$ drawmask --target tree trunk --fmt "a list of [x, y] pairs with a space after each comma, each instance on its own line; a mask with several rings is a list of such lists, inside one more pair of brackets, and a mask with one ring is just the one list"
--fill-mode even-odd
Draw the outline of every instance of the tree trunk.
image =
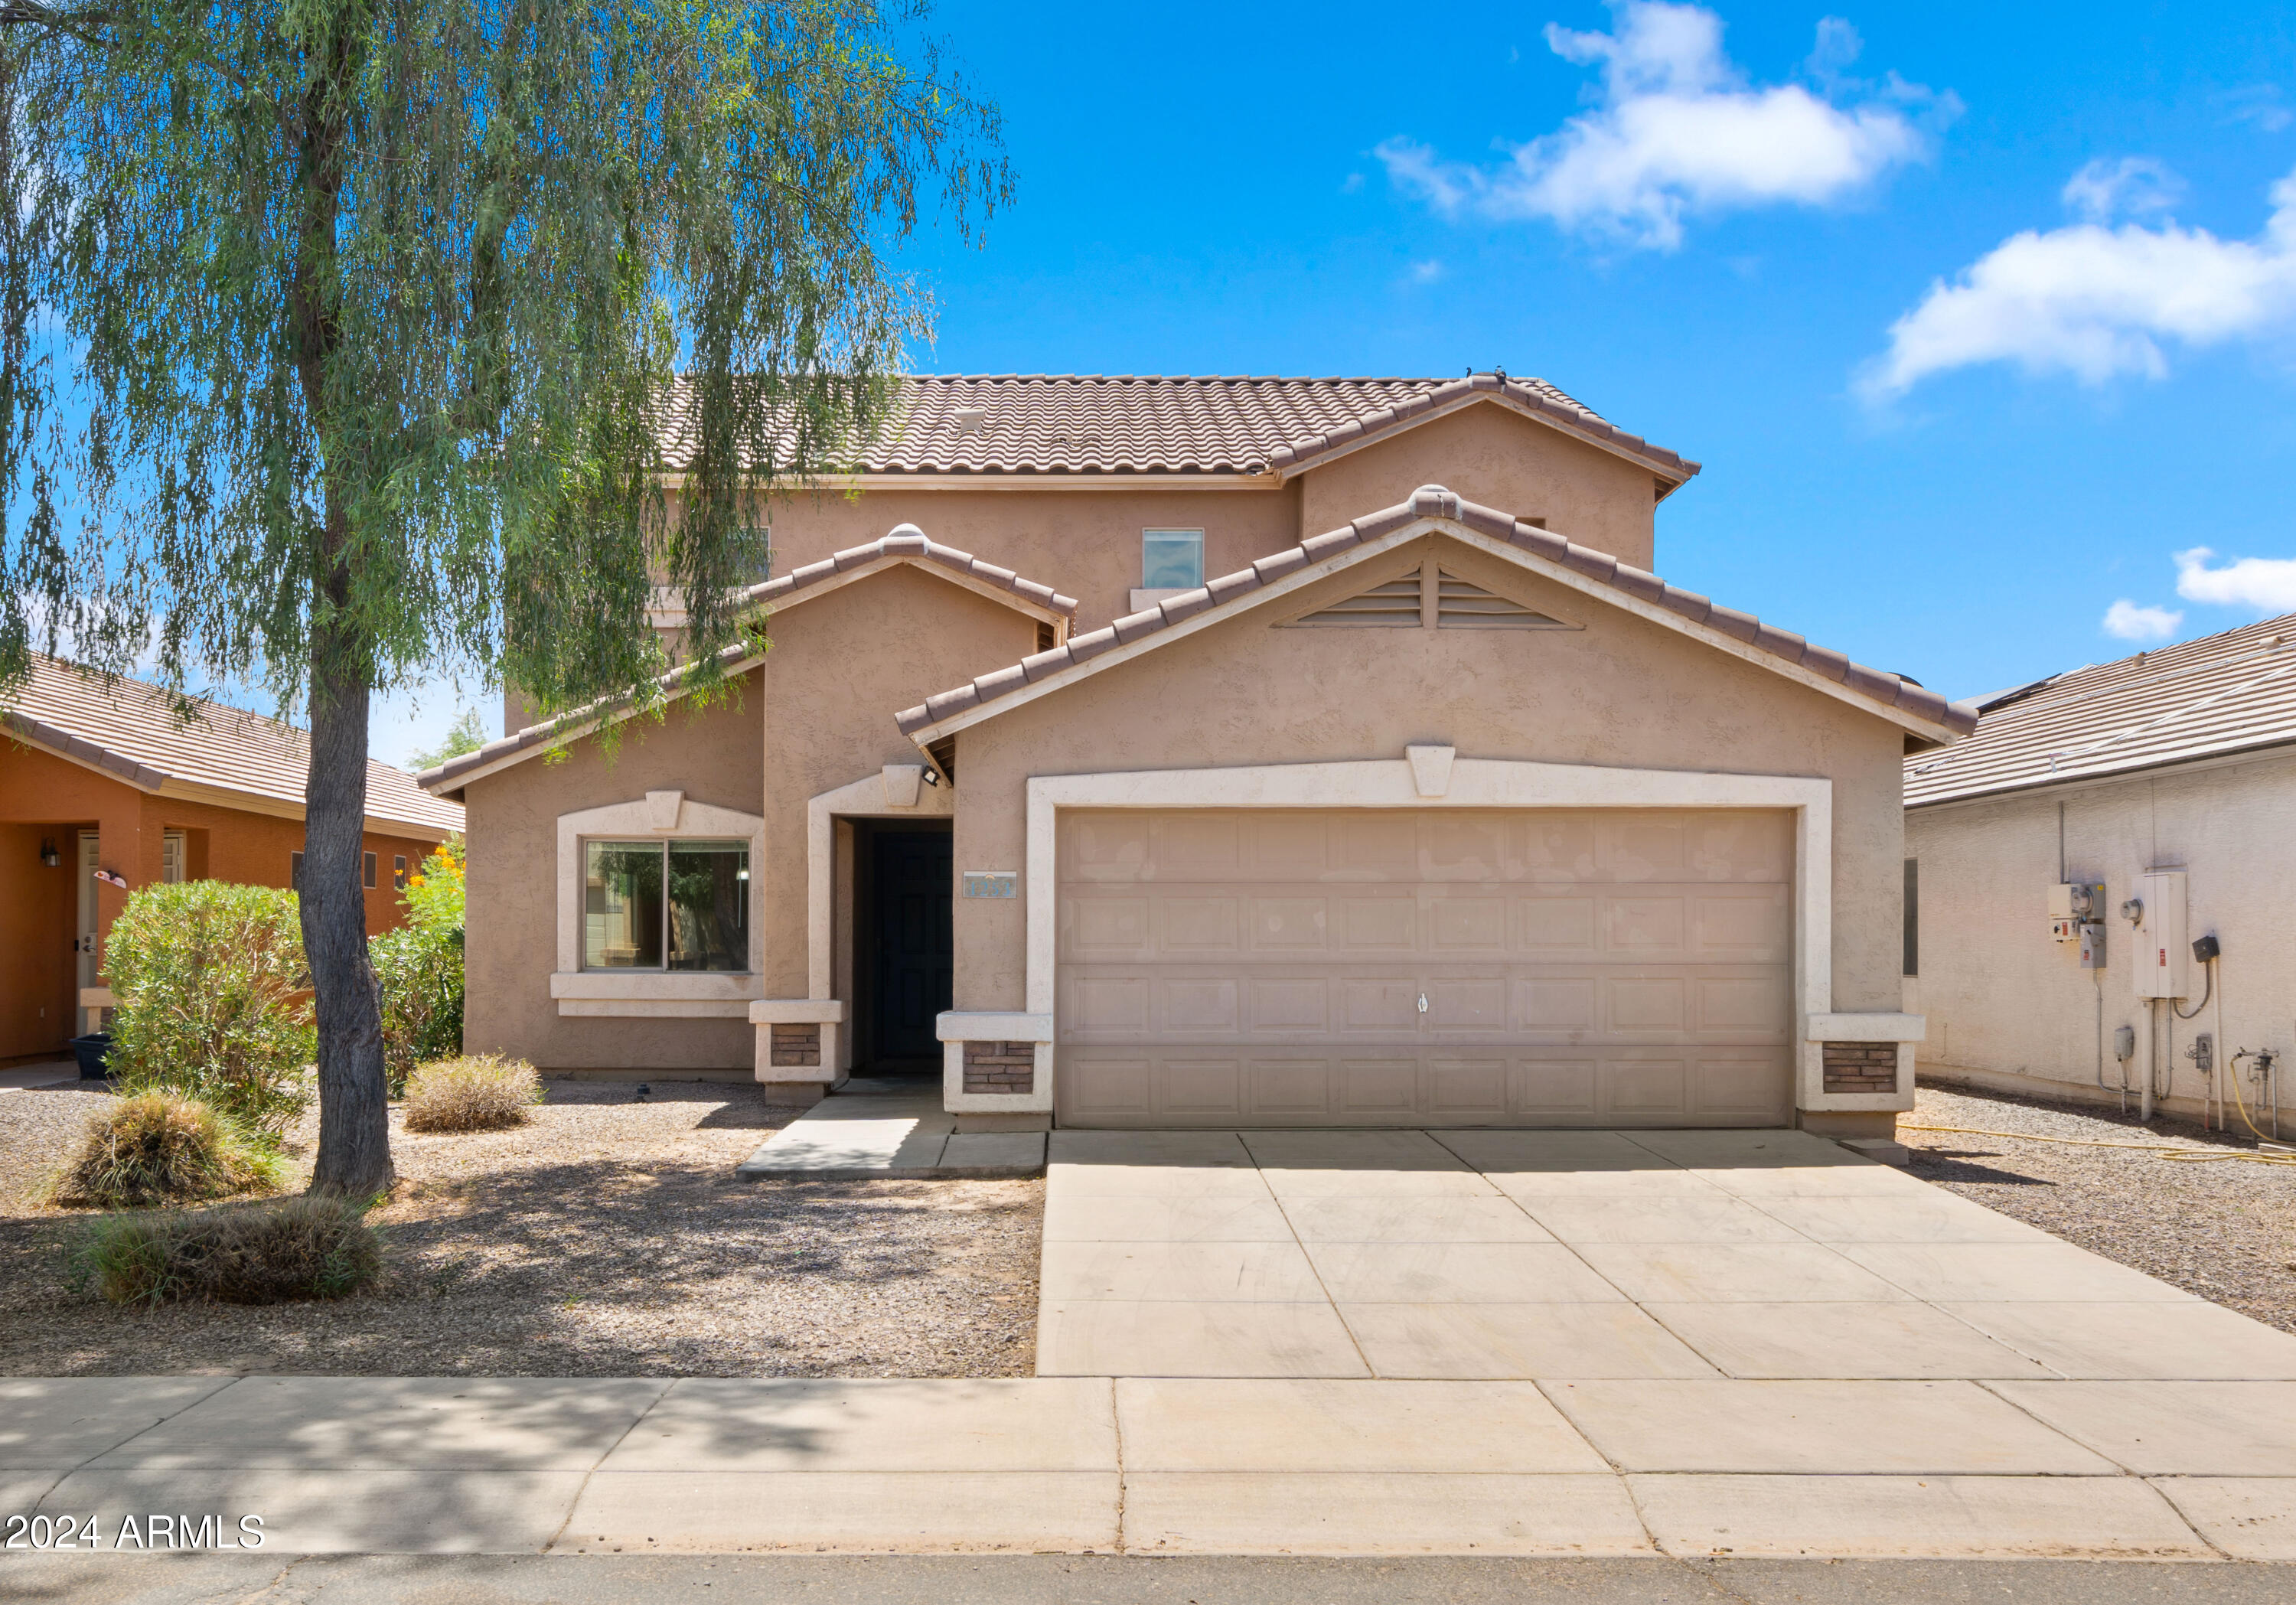
[[301, 927], [316, 995], [321, 1130], [312, 1190], [370, 1199], [392, 1185], [379, 990], [367, 952], [362, 854], [366, 794], [370, 692], [365, 654], [340, 626], [322, 623], [315, 632], [310, 690], [310, 759], [307, 780], [307, 832], [300, 903]]

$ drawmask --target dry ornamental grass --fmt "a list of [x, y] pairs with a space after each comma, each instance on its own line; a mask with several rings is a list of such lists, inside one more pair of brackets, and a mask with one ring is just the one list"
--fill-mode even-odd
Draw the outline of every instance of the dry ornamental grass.
[[407, 1131], [428, 1134], [498, 1130], [526, 1125], [543, 1095], [537, 1073], [531, 1064], [488, 1053], [420, 1065], [409, 1077], [405, 1100], [405, 1126]]
[[342, 1298], [375, 1279], [381, 1268], [381, 1240], [365, 1220], [366, 1206], [328, 1196], [308, 1194], [282, 1200], [238, 1204], [201, 1210], [158, 1210], [119, 1216], [98, 1223], [81, 1255], [81, 1265], [97, 1292], [112, 1303], [154, 1305], [190, 1299], [244, 1306]]
[[162, 1090], [116, 1099], [90, 1116], [81, 1151], [55, 1184], [58, 1201], [108, 1208], [133, 1208], [201, 1200], [276, 1187], [282, 1168], [279, 1159], [248, 1139], [202, 1101]]

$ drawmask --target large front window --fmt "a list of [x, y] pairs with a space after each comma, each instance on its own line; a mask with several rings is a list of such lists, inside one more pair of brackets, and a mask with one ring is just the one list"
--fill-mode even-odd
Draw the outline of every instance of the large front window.
[[679, 839], [676, 840], [593, 840], [584, 843], [585, 895], [583, 968], [592, 970], [744, 971], [748, 970], [749, 843], [739, 840]]

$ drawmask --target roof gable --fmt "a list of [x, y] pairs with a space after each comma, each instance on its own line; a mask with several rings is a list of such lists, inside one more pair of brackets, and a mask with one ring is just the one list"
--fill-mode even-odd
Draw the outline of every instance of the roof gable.
[[[1046, 585], [958, 549], [931, 541], [912, 524], [901, 524], [877, 541], [849, 548], [746, 590], [742, 606], [770, 615], [813, 600], [896, 566], [911, 566], [1053, 626], [1055, 643], [1063, 639], [1078, 602]], [[455, 795], [466, 784], [637, 713], [637, 707], [627, 698], [592, 704], [557, 720], [528, 726], [415, 777], [424, 790], [437, 795]], [[764, 661], [764, 655], [739, 643], [719, 653], [719, 662], [727, 676], [747, 673]], [[690, 692], [693, 666], [689, 664], [663, 676], [657, 682], [663, 702], [680, 699]]]
[[896, 717], [901, 728], [922, 748], [1141, 653], [1159, 649], [1247, 609], [1262, 606], [1436, 529], [1578, 591], [1888, 719], [1926, 745], [1943, 744], [1975, 725], [1977, 714], [1900, 676], [1853, 664], [1842, 654], [1667, 583], [1652, 575], [1434, 486], [1422, 487], [1408, 502], [1374, 513], [1144, 610], [939, 695]]

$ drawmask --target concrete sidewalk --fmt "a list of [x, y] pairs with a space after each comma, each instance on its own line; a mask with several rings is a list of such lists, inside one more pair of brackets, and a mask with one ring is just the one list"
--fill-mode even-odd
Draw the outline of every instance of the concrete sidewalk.
[[0, 1511], [96, 1521], [108, 1548], [127, 1516], [161, 1512], [236, 1539], [243, 1516], [261, 1517], [266, 1552], [709, 1553], [758, 1552], [1597, 1556], [2069, 1557], [2199, 1560], [2296, 1559], [2296, 1382], [1764, 1383], [1726, 1380], [1663, 1384], [1054, 1378], [985, 1381], [284, 1378], [16, 1380], [0, 1384]]
[[854, 1079], [812, 1107], [764, 1142], [734, 1172], [739, 1180], [834, 1181], [900, 1179], [1019, 1179], [1044, 1175], [1046, 1137], [1045, 1133], [958, 1133], [936, 1085]]

